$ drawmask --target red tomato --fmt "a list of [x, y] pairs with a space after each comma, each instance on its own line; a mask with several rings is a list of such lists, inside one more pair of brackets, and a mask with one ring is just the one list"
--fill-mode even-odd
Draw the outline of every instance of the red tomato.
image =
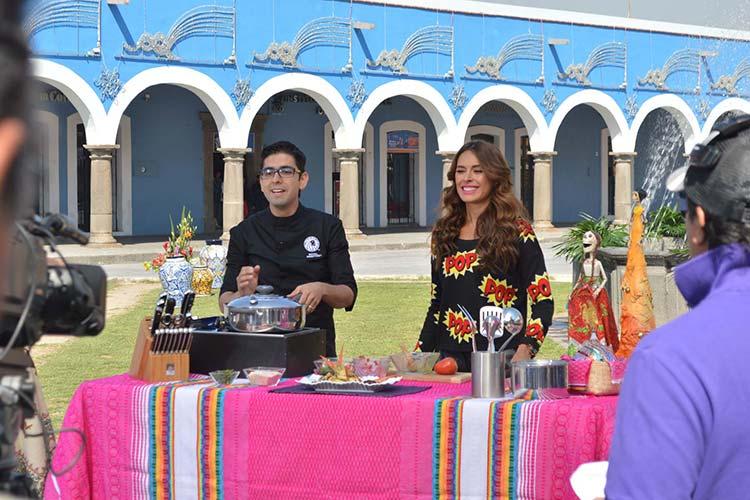
[[451, 375], [455, 374], [458, 370], [457, 363], [454, 358], [450, 357], [446, 357], [438, 362], [434, 367], [434, 371], [438, 374], [443, 375]]

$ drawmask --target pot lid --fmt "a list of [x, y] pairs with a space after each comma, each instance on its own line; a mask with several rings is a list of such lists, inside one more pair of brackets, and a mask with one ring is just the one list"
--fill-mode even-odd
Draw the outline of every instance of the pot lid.
[[303, 307], [298, 302], [286, 297], [273, 294], [273, 287], [266, 285], [259, 285], [256, 289], [256, 293], [248, 296], [243, 296], [230, 301], [227, 305], [229, 312], [239, 312], [258, 309], [296, 308]]

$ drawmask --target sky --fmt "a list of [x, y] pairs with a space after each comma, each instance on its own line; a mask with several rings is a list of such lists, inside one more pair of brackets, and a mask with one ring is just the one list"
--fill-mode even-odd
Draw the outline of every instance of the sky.
[[750, 0], [624, 0], [484, 0], [489, 2], [522, 6], [586, 12], [596, 14], [627, 17], [628, 3], [630, 3], [630, 17], [659, 21], [708, 26], [730, 29], [750, 31]]

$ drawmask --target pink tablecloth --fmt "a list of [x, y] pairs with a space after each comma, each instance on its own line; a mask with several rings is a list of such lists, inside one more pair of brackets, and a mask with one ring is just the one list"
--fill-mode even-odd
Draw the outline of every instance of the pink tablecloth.
[[[437, 399], [469, 395], [470, 384], [435, 384], [425, 392], [392, 398], [286, 394], [275, 394], [259, 388], [203, 389], [198, 392], [199, 412], [179, 411], [185, 400], [174, 395], [194, 390], [195, 386], [163, 391], [124, 375], [83, 383], [75, 393], [62, 426], [81, 429], [87, 438], [83, 453], [70, 471], [53, 481], [48, 477], [45, 498], [100, 499], [172, 498], [328, 498], [433, 498], [433, 448]], [[547, 428], [539, 430], [539, 435], [550, 440], [548, 453], [564, 456], [565, 473], [586, 460], [606, 458], [613, 423], [616, 398], [601, 398], [582, 405], [573, 400], [542, 403], [561, 406]], [[53, 459], [53, 468], [58, 471], [72, 462], [82, 443], [75, 433], [63, 433]], [[195, 470], [186, 476], [182, 458], [198, 462], [197, 489], [192, 486]], [[182, 438], [185, 428], [198, 426], [198, 444]], [[601, 420], [597, 428], [602, 435], [584, 436], [582, 431], [589, 430], [592, 419]], [[563, 489], [566, 497], [573, 493]]]

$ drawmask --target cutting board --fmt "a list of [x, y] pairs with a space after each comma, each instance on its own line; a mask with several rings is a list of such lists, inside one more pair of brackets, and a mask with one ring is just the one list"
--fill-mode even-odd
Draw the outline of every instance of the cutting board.
[[397, 374], [406, 380], [443, 383], [453, 383], [457, 384], [471, 381], [471, 372], [458, 372], [453, 375], [441, 375], [434, 373], [401, 373]]

